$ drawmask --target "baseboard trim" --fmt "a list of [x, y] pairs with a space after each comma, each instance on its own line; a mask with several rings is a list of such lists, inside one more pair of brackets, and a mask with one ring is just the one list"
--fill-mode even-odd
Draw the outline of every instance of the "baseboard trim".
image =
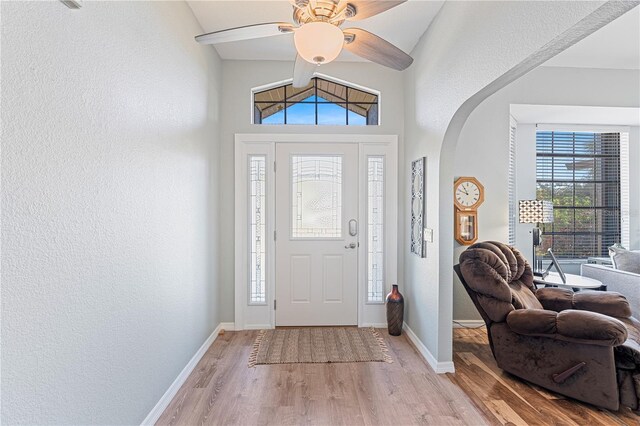
[[189, 376], [201, 359], [218, 336], [221, 330], [231, 330], [222, 325], [227, 324], [234, 324], [232, 323], [220, 323], [206, 340], [179, 374], [164, 394], [142, 422], [141, 425], [154, 425], [158, 420]]
[[275, 328], [268, 324], [247, 324], [244, 326], [244, 330], [257, 330], [270, 329]]
[[438, 362], [433, 355], [406, 323], [403, 323], [403, 330], [411, 343], [412, 343], [419, 353], [436, 374], [453, 373], [455, 372], [454, 363], [450, 361], [448, 362]]
[[364, 323], [359, 326], [362, 328], [370, 328], [368, 327], [377, 328], [387, 328], [388, 324], [386, 323]]
[[454, 320], [453, 323], [453, 328], [479, 328], [485, 325], [484, 321], [482, 320]]
[[233, 322], [221, 322], [219, 326], [222, 330], [229, 331], [235, 331], [235, 323]]

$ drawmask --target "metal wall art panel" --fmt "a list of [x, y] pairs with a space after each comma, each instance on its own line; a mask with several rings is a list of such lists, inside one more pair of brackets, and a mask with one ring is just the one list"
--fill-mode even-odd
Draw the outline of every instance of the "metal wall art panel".
[[425, 216], [426, 184], [426, 156], [412, 162], [411, 169], [411, 234], [410, 238], [411, 244], [411, 252], [423, 258], [426, 257], [426, 247], [424, 237], [424, 228], [426, 224]]

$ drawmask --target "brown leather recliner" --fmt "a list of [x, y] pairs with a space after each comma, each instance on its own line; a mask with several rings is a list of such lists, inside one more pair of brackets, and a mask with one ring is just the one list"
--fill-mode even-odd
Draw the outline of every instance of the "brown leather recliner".
[[482, 242], [471, 246], [460, 255], [460, 264], [454, 267], [467, 291], [486, 324], [491, 349], [499, 367], [516, 376], [553, 391], [591, 404], [617, 411], [621, 404], [635, 410], [640, 409], [640, 322], [631, 317], [631, 310], [624, 296], [611, 292], [588, 292], [574, 293], [569, 290], [554, 288], [535, 289], [531, 267], [517, 249], [498, 242]]

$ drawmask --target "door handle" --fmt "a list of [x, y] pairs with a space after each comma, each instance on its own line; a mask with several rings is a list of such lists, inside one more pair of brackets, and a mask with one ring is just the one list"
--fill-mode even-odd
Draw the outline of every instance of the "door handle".
[[357, 245], [356, 243], [351, 243], [347, 245], [345, 245], [346, 250], [347, 249], [354, 249], [358, 246]]

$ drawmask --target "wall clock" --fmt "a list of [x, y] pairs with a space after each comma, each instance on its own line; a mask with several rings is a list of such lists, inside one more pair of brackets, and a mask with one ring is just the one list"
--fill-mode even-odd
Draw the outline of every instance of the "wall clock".
[[484, 187], [475, 177], [459, 177], [454, 184], [454, 201], [455, 205], [458, 210], [476, 210], [484, 202]]
[[455, 181], [454, 188], [455, 223], [454, 225], [456, 241], [462, 245], [470, 245], [477, 241], [478, 237], [478, 215], [477, 210], [484, 200], [484, 187], [475, 177], [460, 177]]

